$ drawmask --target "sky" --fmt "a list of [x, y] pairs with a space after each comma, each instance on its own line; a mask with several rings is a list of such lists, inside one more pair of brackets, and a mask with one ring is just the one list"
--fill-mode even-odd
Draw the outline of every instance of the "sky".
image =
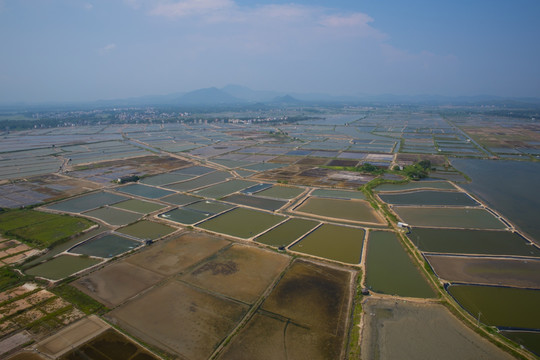
[[237, 84], [257, 90], [320, 93], [336, 95], [376, 95], [380, 94], [465, 96], [488, 95], [511, 97], [540, 97], [540, 0], [464, 0], [444, 1], [422, 0], [309, 0], [287, 1], [227, 0], [0, 0], [0, 103], [18, 102], [87, 101], [184, 92], [207, 87]]

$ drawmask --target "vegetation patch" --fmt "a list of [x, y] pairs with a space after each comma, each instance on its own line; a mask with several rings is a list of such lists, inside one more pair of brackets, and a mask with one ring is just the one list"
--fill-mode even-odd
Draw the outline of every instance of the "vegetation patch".
[[105, 306], [79, 290], [67, 283], [65, 283], [52, 289], [53, 293], [61, 297], [75, 306], [86, 314], [91, 314], [108, 310]]
[[68, 239], [72, 236], [76, 235], [95, 224], [91, 221], [86, 219], [65, 215], [50, 214], [37, 211], [23, 209], [25, 210], [11, 210], [0, 213], [0, 230], [7, 236], [14, 237], [34, 247], [42, 248], [46, 248]]

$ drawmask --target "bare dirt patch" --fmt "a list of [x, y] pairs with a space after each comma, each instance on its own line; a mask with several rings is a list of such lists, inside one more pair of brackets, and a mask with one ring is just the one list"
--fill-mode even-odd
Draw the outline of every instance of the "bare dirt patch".
[[125, 262], [119, 262], [103, 268], [84, 277], [76, 281], [73, 285], [80, 290], [109, 307], [113, 307], [118, 305], [129, 298], [148, 288], [163, 279], [161, 275]]
[[183, 359], [205, 359], [209, 357], [217, 346], [240, 320], [247, 310], [247, 306], [197, 290], [188, 285], [172, 279], [164, 285], [155, 288], [125, 305], [109, 313], [108, 317], [135, 336], [147, 343], [157, 347], [170, 354], [171, 357], [179, 357]]
[[339, 348], [325, 345], [335, 343], [336, 339], [331, 335], [324, 333], [316, 333], [305, 327], [296, 324], [285, 319], [257, 313], [218, 358], [223, 359], [246, 360], [278, 360], [287, 359], [312, 360], [339, 359]]
[[454, 318], [448, 310], [441, 305], [435, 304], [423, 304], [391, 299], [381, 299], [369, 298], [364, 303], [364, 324], [361, 342], [362, 359], [368, 360], [377, 359], [381, 360], [390, 359], [414, 360], [423, 359], [438, 359], [442, 360], [459, 359], [481, 359], [485, 360], [500, 359], [509, 360], [513, 358], [483, 338]]
[[126, 259], [127, 262], [158, 273], [167, 276], [178, 273], [186, 269], [214, 253], [224, 247], [230, 244], [230, 242], [218, 237], [202, 233], [193, 232], [189, 232], [171, 240], [161, 241]]
[[290, 257], [273, 252], [253, 247], [235, 244], [230, 248], [213, 256], [194, 270], [191, 274], [184, 276], [182, 280], [209, 290], [249, 303], [253, 303], [279, 274], [280, 274], [290, 261]]

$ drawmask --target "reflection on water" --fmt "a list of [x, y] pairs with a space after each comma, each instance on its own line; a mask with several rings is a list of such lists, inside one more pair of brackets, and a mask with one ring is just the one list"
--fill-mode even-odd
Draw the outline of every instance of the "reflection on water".
[[471, 183], [461, 185], [462, 187], [476, 195], [483, 201], [506, 217], [520, 229], [540, 244], [540, 224], [538, 217], [540, 206], [540, 194], [537, 189], [540, 182], [540, 162], [527, 162], [471, 159], [452, 159], [452, 164], [459, 170], [465, 173], [472, 179]]

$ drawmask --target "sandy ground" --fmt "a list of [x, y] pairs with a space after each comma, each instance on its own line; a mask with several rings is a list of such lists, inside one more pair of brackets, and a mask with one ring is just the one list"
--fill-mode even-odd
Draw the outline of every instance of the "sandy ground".
[[102, 321], [96, 316], [93, 315], [83, 319], [65, 328], [61, 331], [38, 343], [35, 347], [39, 352], [54, 358], [58, 357], [92, 338], [109, 328], [109, 325]]
[[363, 305], [364, 312], [363, 319], [364, 324], [361, 342], [361, 359], [368, 360], [384, 360], [389, 359], [412, 360], [433, 359], [446, 360], [457, 359], [486, 360], [509, 360], [514, 358], [498, 348], [457, 320], [443, 305], [412, 302], [394, 299], [387, 299], [367, 298]]

